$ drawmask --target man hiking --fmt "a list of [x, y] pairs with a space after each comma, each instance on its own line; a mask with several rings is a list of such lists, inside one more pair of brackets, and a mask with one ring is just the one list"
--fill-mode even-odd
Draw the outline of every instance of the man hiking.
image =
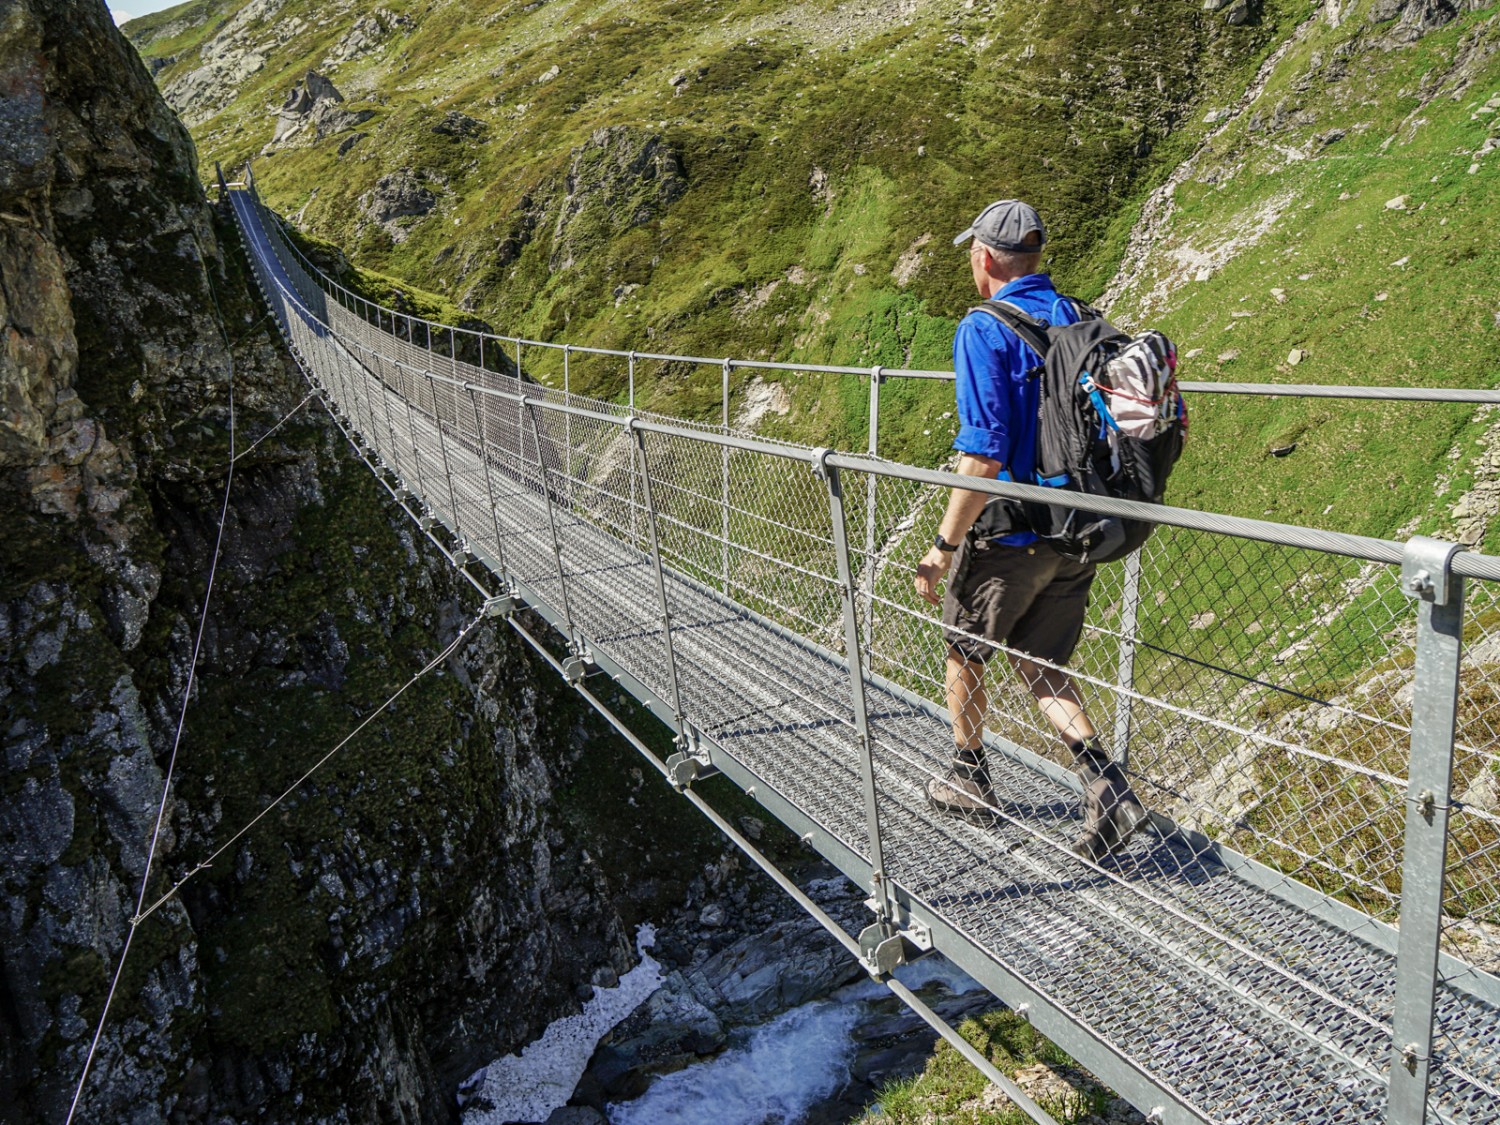
[[[1014, 650], [1012, 664], [1068, 748], [1084, 785], [1083, 830], [1072, 846], [1076, 854], [1097, 862], [1124, 844], [1148, 818], [1122, 770], [1106, 753], [1065, 670], [1079, 639], [1096, 565], [1066, 560], [1030, 532], [1020, 506], [955, 487], [933, 545], [918, 565], [915, 582], [920, 596], [943, 609], [947, 702], [953, 724], [956, 751], [948, 775], [928, 782], [928, 797], [939, 811], [983, 819], [993, 816], [994, 801], [982, 743], [987, 698], [984, 681], [987, 662], [1001, 643]], [[1030, 376], [1042, 357], [996, 317], [976, 309], [959, 322], [954, 344], [959, 432], [953, 447], [960, 452], [957, 473], [1031, 483], [1035, 478], [1040, 380]], [[982, 298], [1002, 300], [1052, 325], [1075, 323], [1078, 311], [1039, 270], [1046, 231], [1036, 210], [1021, 201], [1003, 200], [991, 204], [953, 241], [956, 246], [968, 240], [973, 281]], [[950, 568], [954, 569], [941, 602], [936, 588]]]

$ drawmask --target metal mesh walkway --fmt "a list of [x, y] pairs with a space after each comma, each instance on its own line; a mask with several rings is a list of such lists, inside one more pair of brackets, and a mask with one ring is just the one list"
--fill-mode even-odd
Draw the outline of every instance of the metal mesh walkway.
[[[1115, 721], [1157, 730], [1162, 769], [1142, 752], [1131, 767], [1164, 815], [1119, 858], [1097, 866], [1070, 855], [1079, 791], [1073, 775], [1048, 759], [1015, 698], [996, 701], [1013, 719], [991, 723], [989, 758], [999, 802], [993, 827], [934, 817], [923, 784], [946, 768], [953, 734], [931, 691], [942, 643], [933, 622], [901, 602], [894, 584], [909, 572], [895, 527], [911, 527], [941, 477], [657, 419], [632, 419], [627, 409], [545, 391], [441, 328], [388, 318], [326, 289], [305, 269], [251, 191], [230, 194], [266, 296], [299, 360], [360, 439], [470, 551], [587, 657], [678, 729], [699, 770], [720, 769], [862, 885], [872, 888], [892, 932], [934, 944], [1156, 1120], [1232, 1124], [1404, 1120], [1389, 1099], [1392, 1071], [1431, 1074], [1416, 1103], [1426, 1120], [1478, 1124], [1500, 1120], [1500, 981], [1472, 963], [1489, 949], [1484, 910], [1467, 912], [1467, 945], [1451, 935], [1426, 980], [1437, 1033], [1404, 1059], [1393, 908], [1399, 892], [1404, 761], [1331, 749], [1308, 732], [1353, 720], [1408, 738], [1413, 722], [1393, 723], [1370, 698], [1322, 692], [1316, 717], [1300, 716], [1306, 691], [1258, 717], [1246, 693], [1273, 674], [1204, 660], [1122, 682], [1102, 644], [1123, 625], [1096, 617], [1079, 659], [1082, 679], [1110, 687]], [[1252, 811], [1201, 798], [1214, 815], [1192, 815], [1194, 783], [1240, 784], [1274, 743], [1276, 759], [1310, 771], [1336, 770], [1366, 805], [1331, 802], [1316, 842], [1283, 827], [1274, 800]], [[1396, 870], [1326, 881], [1373, 830], [1393, 849]], [[1341, 560], [1338, 583], [1396, 581], [1391, 560]], [[1410, 647], [1378, 667], [1396, 693], [1416, 680]], [[1212, 738], [1215, 756], [1193, 778], [1182, 762]], [[1495, 847], [1482, 835], [1464, 870], [1474, 872]], [[1255, 776], [1292, 785], [1309, 777], [1290, 768]], [[1224, 845], [1237, 832], [1258, 845], [1249, 856]], [[883, 512], [873, 483], [891, 473]], [[1376, 599], [1393, 616], [1405, 601]], [[1492, 749], [1465, 747], [1489, 765]]]

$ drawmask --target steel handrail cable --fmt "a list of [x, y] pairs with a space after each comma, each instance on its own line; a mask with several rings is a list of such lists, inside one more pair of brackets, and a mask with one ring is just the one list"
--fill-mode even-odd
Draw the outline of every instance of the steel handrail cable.
[[[1181, 380], [1178, 388], [1187, 392], [1383, 401], [1424, 402], [1454, 404], [1500, 404], [1500, 389], [1476, 388], [1436, 388], [1316, 384], [1235, 383]], [[279, 231], [279, 237], [306, 266], [314, 283], [334, 288], [367, 305], [395, 317], [448, 331], [526, 347], [623, 358], [647, 359], [721, 368], [725, 358], [623, 350], [544, 341], [463, 328], [408, 314], [362, 297], [328, 276]], [[729, 362], [735, 368], [847, 375], [870, 376], [870, 367], [734, 359]], [[883, 377], [946, 381], [956, 380], [952, 370], [882, 367]], [[280, 226], [288, 221], [261, 203], [256, 196], [256, 204]]]
[[311, 399], [316, 395], [317, 391], [311, 391], [257, 439], [234, 457], [236, 461], [246, 456], [271, 436], [284, 425]]
[[[1067, 493], [1067, 504], [1088, 511], [1339, 554], [1374, 562], [1400, 563], [1404, 548], [1397, 542], [1378, 538], [1101, 496]], [[930, 485], [984, 492], [1010, 499], [1057, 504], [1060, 498], [1057, 491], [1031, 485], [966, 476], [942, 470], [926, 470], [864, 454], [829, 453], [830, 465]], [[809, 448], [795, 443], [717, 433], [722, 427], [686, 429], [682, 420], [661, 423], [641, 416], [636, 420], [640, 429], [796, 460], [805, 456]], [[619, 425], [625, 422], [618, 416], [552, 402], [547, 395], [532, 396], [454, 380], [364, 348], [387, 362], [480, 394], [539, 405], [542, 409]], [[1500, 581], [1500, 558], [1460, 550], [1453, 558], [1454, 574]], [[294, 294], [287, 293], [308, 318], [336, 336], [338, 331], [307, 308]]]
[[[900, 464], [862, 454], [828, 452], [827, 463], [839, 468], [943, 487], [982, 492], [1008, 499], [1066, 505], [1087, 511], [1358, 558], [1374, 562], [1400, 563], [1404, 546], [1391, 540], [1170, 506], [1046, 488]], [[767, 441], [636, 418], [637, 429], [723, 447], [806, 463], [817, 450], [798, 444]], [[628, 419], [553, 402], [547, 398], [456, 381], [396, 359], [360, 343], [359, 348], [400, 369], [448, 382], [474, 393], [623, 427]], [[1454, 560], [1454, 572], [1500, 579], [1500, 558], [1459, 551]], [[278, 282], [277, 284], [307, 319], [343, 340], [342, 336]]]
[[[1371, 1026], [1377, 1030], [1389, 1030], [1384, 1023], [1368, 1015], [1350, 1007], [1338, 1001], [1332, 994], [1328, 994], [1314, 985], [1297, 976], [1289, 970], [1272, 962], [1267, 960], [1256, 952], [1243, 946], [1240, 942], [1214, 930], [1199, 920], [1193, 918], [1189, 915], [1183, 913], [1160, 902], [1149, 896], [1141, 896], [1153, 901], [1153, 904], [1163, 907], [1167, 912], [1172, 914], [1184, 922], [1197, 929], [1202, 930], [1210, 936], [1225, 942], [1243, 954], [1263, 964], [1274, 972], [1284, 977], [1289, 981], [1313, 992], [1329, 1002], [1345, 1011], [1350, 1015]], [[534, 402], [545, 409], [551, 407], [552, 404], [544, 402], [539, 402], [524, 395], [510, 395], [503, 392], [497, 392], [501, 397], [518, 399], [524, 404], [529, 401]], [[1029, 834], [1037, 836], [1044, 840], [1048, 839], [1034, 830], [1023, 824], [1017, 825]], [[785, 457], [789, 455], [777, 449], [773, 454]], [[573, 413], [586, 414], [589, 412], [565, 410], [568, 413]], [[1000, 815], [1006, 819], [1013, 819], [1002, 812]], [[1100, 869], [1100, 872], [1108, 876], [1111, 874]], [[1327, 533], [1337, 537], [1341, 533]], [[769, 449], [762, 449], [763, 452], [774, 452]], [[1136, 891], [1137, 895], [1140, 893], [1136, 888], [1128, 888]], [[285, 293], [285, 288], [278, 284], [278, 288], [281, 288]], [[745, 443], [748, 444], [758, 445], [762, 443]], [[310, 317], [315, 321], [318, 319], [314, 316]], [[1476, 1081], [1476, 1084], [1483, 1085], [1483, 1084]], [[966, 480], [962, 483], [969, 483]], [[1347, 538], [1356, 538], [1354, 537], [1344, 537]], [[482, 390], [485, 388], [476, 388]], [[604, 420], [613, 420], [605, 418]], [[690, 436], [685, 434], [682, 436]], [[1019, 486], [1023, 488], [1027, 486]]]
[[157, 811], [144, 863], [134, 916], [130, 919], [125, 939], [65, 1120], [65, 1125], [71, 1125], [76, 1115], [133, 942], [134, 933], [146, 916], [142, 912], [157, 851], [192, 693], [223, 543], [236, 460], [236, 417], [234, 397], [234, 346], [223, 326], [223, 316], [201, 244], [195, 232], [193, 236], [215, 311], [220, 334], [226, 344], [228, 425], [230, 451], [214, 546], [193, 647]]

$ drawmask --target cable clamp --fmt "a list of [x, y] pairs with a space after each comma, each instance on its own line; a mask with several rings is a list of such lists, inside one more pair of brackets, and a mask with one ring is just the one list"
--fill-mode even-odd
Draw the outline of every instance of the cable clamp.
[[1425, 536], [1414, 536], [1407, 542], [1403, 551], [1401, 571], [1401, 589], [1410, 597], [1430, 602], [1436, 605], [1445, 605], [1449, 602], [1450, 588], [1454, 582], [1451, 570], [1453, 556], [1461, 549], [1461, 545]]
[[1436, 794], [1430, 789], [1423, 789], [1414, 796], [1410, 795], [1407, 798], [1407, 803], [1412, 804], [1423, 818], [1430, 821], [1437, 811], [1447, 812], [1452, 810], [1453, 805], [1447, 803], [1439, 805], [1436, 800]]
[[1409, 1073], [1414, 1075], [1420, 1063], [1431, 1061], [1428, 1057], [1421, 1055], [1419, 1045], [1415, 1042], [1406, 1044], [1400, 1051], [1400, 1062]]

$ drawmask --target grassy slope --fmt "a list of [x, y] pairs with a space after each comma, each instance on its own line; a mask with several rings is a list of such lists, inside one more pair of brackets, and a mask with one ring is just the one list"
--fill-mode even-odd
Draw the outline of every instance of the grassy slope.
[[[481, 0], [466, 4], [385, 6], [417, 20], [370, 55], [329, 70], [352, 103], [377, 110], [366, 138], [340, 160], [337, 137], [260, 160], [256, 171], [268, 199], [348, 251], [359, 263], [451, 295], [503, 330], [621, 347], [946, 367], [953, 320], [970, 302], [964, 259], [947, 241], [987, 200], [1008, 192], [1033, 198], [1052, 217], [1053, 269], [1069, 288], [1092, 294], [1111, 274], [1140, 193], [1189, 149], [1194, 106], [1218, 86], [1242, 85], [1254, 64], [1306, 5], [1272, 0], [1260, 26], [1234, 30], [1192, 5], [1002, 4], [967, 9], [957, 0], [912, 4], [908, 23], [877, 6], [791, 5], [744, 0], [712, 4], [567, 2], [536, 6]], [[584, 248], [573, 268], [555, 268], [557, 213], [572, 157], [602, 125], [663, 137], [681, 156], [690, 189], [654, 221], [625, 229], [616, 215], [587, 215], [567, 231], [568, 246]], [[317, 19], [303, 0], [286, 0], [267, 28], [306, 18], [224, 110], [194, 128], [205, 161], [237, 162], [258, 153], [272, 135], [269, 110], [309, 65], [319, 65], [355, 14]], [[438, 209], [398, 244], [360, 216], [360, 199], [382, 174], [403, 166], [446, 176]], [[864, 397], [857, 387], [799, 379], [785, 434], [848, 445], [864, 428]], [[930, 462], [942, 458], [951, 431], [919, 420], [941, 412], [942, 388], [929, 388], [886, 436], [890, 454]], [[717, 371], [642, 380], [645, 401], [681, 413], [709, 412], [717, 396]], [[575, 387], [608, 398], [624, 392], [621, 364], [578, 362]], [[430, 127], [455, 108], [486, 124], [483, 140], [456, 140]], [[517, 234], [528, 208], [542, 216], [519, 258], [499, 266], [498, 247]], [[905, 288], [890, 275], [899, 256], [927, 236], [918, 270]], [[174, 49], [176, 61], [159, 75], [166, 88], [201, 63], [194, 48]], [[147, 55], [162, 54], [157, 29], [129, 27]]]
[[[1116, 310], [1128, 320], [1151, 317], [1188, 349], [1203, 349], [1188, 367], [1192, 377], [1224, 380], [1484, 387], [1500, 384], [1500, 246], [1493, 233], [1500, 206], [1493, 160], [1470, 175], [1471, 155], [1496, 128], [1496, 114], [1478, 112], [1500, 89], [1500, 32], [1493, 7], [1399, 50], [1379, 50], [1369, 42], [1390, 28], [1369, 26], [1360, 7], [1337, 30], [1321, 23], [1286, 54], [1259, 100], [1218, 136], [1190, 179], [1178, 189], [1172, 226]], [[1479, 433], [1468, 408], [1287, 399], [1252, 402], [1197, 396], [1191, 457], [1173, 484], [1176, 503], [1387, 536], [1415, 522], [1423, 530], [1452, 530], [1442, 512], [1472, 480], [1464, 465]], [[1198, 283], [1192, 252], [1211, 252], [1274, 213], [1265, 234]], [[1267, 451], [1294, 442], [1293, 455], [1272, 459]], [[1285, 362], [1294, 348], [1307, 356], [1295, 369]], [[1266, 126], [1279, 114], [1288, 123], [1279, 129]], [[1404, 211], [1385, 206], [1405, 195]]]

